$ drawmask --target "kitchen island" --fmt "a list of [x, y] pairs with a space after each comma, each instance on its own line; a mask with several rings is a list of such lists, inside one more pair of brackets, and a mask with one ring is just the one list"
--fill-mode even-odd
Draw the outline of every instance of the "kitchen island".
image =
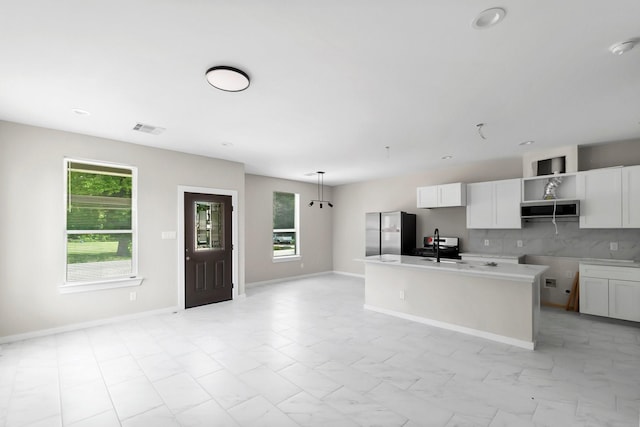
[[498, 264], [444, 260], [440, 264], [429, 258], [399, 255], [381, 255], [365, 257], [365, 308], [371, 310], [512, 345], [534, 350], [537, 336], [540, 306], [540, 276], [549, 267], [538, 265], [514, 264]]

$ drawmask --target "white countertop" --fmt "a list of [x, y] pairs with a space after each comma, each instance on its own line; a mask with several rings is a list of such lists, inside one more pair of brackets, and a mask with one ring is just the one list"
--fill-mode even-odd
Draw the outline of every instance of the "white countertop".
[[459, 273], [466, 275], [489, 277], [531, 282], [540, 274], [549, 268], [547, 266], [539, 265], [517, 264], [499, 264], [495, 266], [490, 266], [484, 262], [480, 262], [452, 260], [441, 260], [441, 263], [436, 263], [429, 258], [413, 256], [384, 254], [386, 255], [369, 256], [363, 259], [364, 262], [392, 266], [425, 269]]
[[526, 255], [500, 255], [496, 254], [478, 253], [460, 253], [459, 255], [462, 257], [466, 256], [471, 257], [493, 258], [498, 259], [505, 259], [516, 260], [524, 257]]
[[633, 260], [627, 260], [605, 259], [596, 259], [584, 258], [579, 261], [580, 264], [598, 265], [605, 266], [628, 267], [631, 268], [640, 268], [640, 263]]

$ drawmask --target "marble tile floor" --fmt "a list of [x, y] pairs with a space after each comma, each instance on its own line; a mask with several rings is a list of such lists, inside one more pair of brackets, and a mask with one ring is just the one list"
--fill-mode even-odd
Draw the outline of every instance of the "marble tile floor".
[[539, 349], [529, 351], [380, 314], [363, 310], [364, 286], [361, 278], [330, 274], [250, 288], [246, 298], [194, 309], [2, 345], [0, 352], [0, 427], [71, 426], [75, 427], [308, 426], [634, 426], [639, 426], [640, 390], [640, 328], [636, 324], [605, 321], [559, 310], [543, 309]]

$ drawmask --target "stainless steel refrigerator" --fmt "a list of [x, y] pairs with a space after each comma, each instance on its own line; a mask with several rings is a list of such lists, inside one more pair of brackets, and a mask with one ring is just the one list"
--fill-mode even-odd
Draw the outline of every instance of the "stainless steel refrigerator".
[[378, 212], [366, 213], [366, 256], [386, 254], [392, 254], [411, 255], [416, 246], [416, 215], [399, 211], [394, 212]]

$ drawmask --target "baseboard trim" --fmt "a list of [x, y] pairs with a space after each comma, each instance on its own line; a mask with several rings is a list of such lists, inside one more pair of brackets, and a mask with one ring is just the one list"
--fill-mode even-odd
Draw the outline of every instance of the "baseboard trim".
[[85, 329], [97, 326], [101, 326], [114, 323], [142, 318], [156, 315], [182, 311], [177, 307], [169, 307], [161, 309], [147, 311], [126, 315], [102, 319], [86, 322], [76, 323], [54, 328], [40, 330], [18, 334], [0, 337], [0, 344], [4, 344], [19, 341], [36, 338], [68, 332]]
[[319, 276], [332, 274], [332, 271], [325, 271], [323, 272], [313, 273], [302, 275], [292, 276], [281, 278], [255, 282], [245, 283], [245, 289], [260, 286], [290, 281]]
[[334, 270], [333, 273], [335, 274], [353, 277], [364, 279], [366, 275], [362, 274], [350, 273], [348, 272], [338, 271]]
[[530, 342], [491, 333], [440, 321], [425, 318], [392, 310], [385, 309], [365, 304], [364, 309], [408, 320], [462, 333], [518, 347], [530, 350], [534, 350], [535, 346], [535, 342]]

